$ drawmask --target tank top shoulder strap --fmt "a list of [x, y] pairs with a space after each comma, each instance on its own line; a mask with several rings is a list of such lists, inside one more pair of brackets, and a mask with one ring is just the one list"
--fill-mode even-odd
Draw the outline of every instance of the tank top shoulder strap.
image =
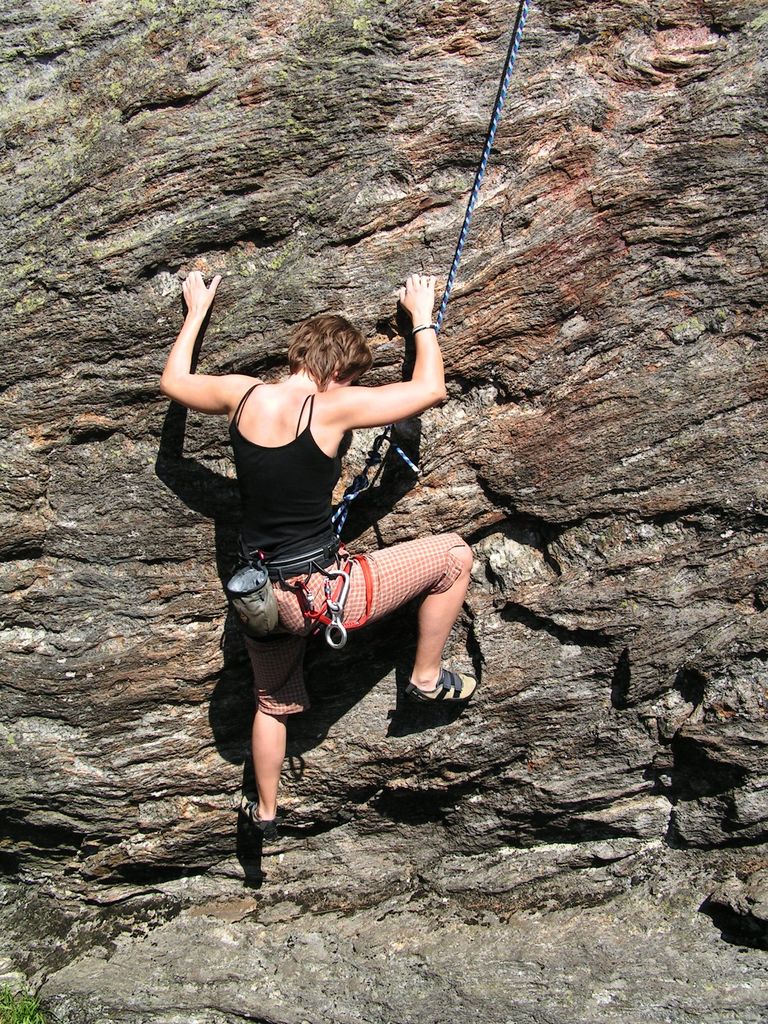
[[305, 430], [310, 427], [313, 413], [315, 395], [311, 394], [306, 397], [301, 407], [301, 408], [297, 423], [295, 438], [298, 438], [301, 426], [301, 423], [307, 403], [309, 402], [309, 412]]
[[237, 407], [233, 418], [233, 422], [236, 427], [239, 427], [239, 422], [243, 407], [244, 407], [245, 403], [253, 391], [259, 385], [257, 384], [249, 388], [242, 397]]

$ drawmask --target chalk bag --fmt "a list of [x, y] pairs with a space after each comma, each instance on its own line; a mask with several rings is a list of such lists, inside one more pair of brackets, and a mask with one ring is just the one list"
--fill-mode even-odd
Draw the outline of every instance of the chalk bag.
[[278, 606], [266, 566], [261, 560], [250, 562], [234, 574], [226, 584], [227, 595], [237, 615], [241, 629], [248, 635], [257, 638], [266, 637], [276, 629], [278, 621]]

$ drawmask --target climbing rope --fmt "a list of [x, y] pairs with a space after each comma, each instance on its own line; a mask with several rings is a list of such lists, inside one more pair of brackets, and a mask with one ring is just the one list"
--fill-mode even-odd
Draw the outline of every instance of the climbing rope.
[[461, 257], [468, 233], [473, 213], [477, 202], [508, 90], [515, 64], [530, 6], [529, 0], [520, 0], [518, 11], [503, 72], [489, 125], [485, 144], [475, 177], [471, 193], [436, 321], [435, 329], [439, 332], [456, 278]]
[[[336, 534], [340, 535], [346, 522], [352, 501], [364, 491], [375, 483], [383, 467], [384, 460], [389, 449], [393, 448], [414, 473], [420, 474], [419, 468], [393, 440], [392, 436], [393, 426], [390, 424], [376, 437], [368, 454], [363, 468], [351, 482], [347, 488], [342, 499], [334, 510], [331, 521]], [[386, 451], [382, 452], [382, 448], [386, 444], [390, 446]], [[371, 470], [377, 466], [376, 472], [370, 477]]]
[[[434, 327], [438, 334], [441, 329], [450, 296], [456, 279], [461, 258], [493, 145], [517, 57], [530, 7], [530, 0], [520, 0], [515, 22], [480, 161], [477, 170], [451, 266]], [[348, 516], [351, 503], [374, 483], [381, 472], [386, 452], [382, 454], [382, 446], [387, 442], [415, 473], [419, 474], [419, 469], [392, 439], [393, 425], [389, 424], [376, 438], [368, 454], [363, 468], [351, 482], [333, 513], [332, 523], [338, 536], [341, 532]], [[378, 467], [372, 478], [371, 471], [374, 467]]]

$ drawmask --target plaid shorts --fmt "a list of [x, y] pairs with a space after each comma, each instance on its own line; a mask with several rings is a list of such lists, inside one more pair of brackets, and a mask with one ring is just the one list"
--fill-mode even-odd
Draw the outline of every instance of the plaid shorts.
[[[417, 596], [444, 592], [450, 588], [462, 572], [463, 562], [453, 550], [466, 548], [465, 542], [455, 532], [407, 542], [370, 553], [366, 556], [371, 569], [373, 588], [370, 622], [376, 621]], [[264, 641], [245, 639], [254, 674], [254, 692], [260, 710], [273, 715], [297, 714], [310, 706], [303, 678], [303, 659], [308, 636], [314, 627], [303, 615], [297, 594], [289, 585], [295, 580], [273, 583], [279, 610], [280, 631]], [[366, 588], [363, 571], [358, 563], [353, 563], [345, 612], [345, 623], [355, 622], [365, 614]], [[320, 573], [314, 573], [305, 581], [317, 609], [323, 605], [325, 577]]]

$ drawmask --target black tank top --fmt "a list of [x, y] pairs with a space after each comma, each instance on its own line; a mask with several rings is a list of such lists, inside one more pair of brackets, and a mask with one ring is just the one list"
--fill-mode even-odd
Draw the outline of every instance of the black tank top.
[[[262, 550], [270, 557], [285, 555], [321, 544], [332, 536], [331, 519], [331, 496], [340, 475], [341, 461], [339, 457], [330, 457], [319, 448], [310, 430], [315, 395], [307, 396], [299, 414], [296, 437], [289, 443], [274, 447], [261, 446], [245, 438], [239, 430], [239, 422], [244, 404], [257, 385], [253, 386], [241, 399], [229, 428], [241, 498], [243, 515], [241, 530], [242, 543], [251, 552]], [[299, 428], [308, 400], [309, 414], [306, 427], [299, 434]]]

